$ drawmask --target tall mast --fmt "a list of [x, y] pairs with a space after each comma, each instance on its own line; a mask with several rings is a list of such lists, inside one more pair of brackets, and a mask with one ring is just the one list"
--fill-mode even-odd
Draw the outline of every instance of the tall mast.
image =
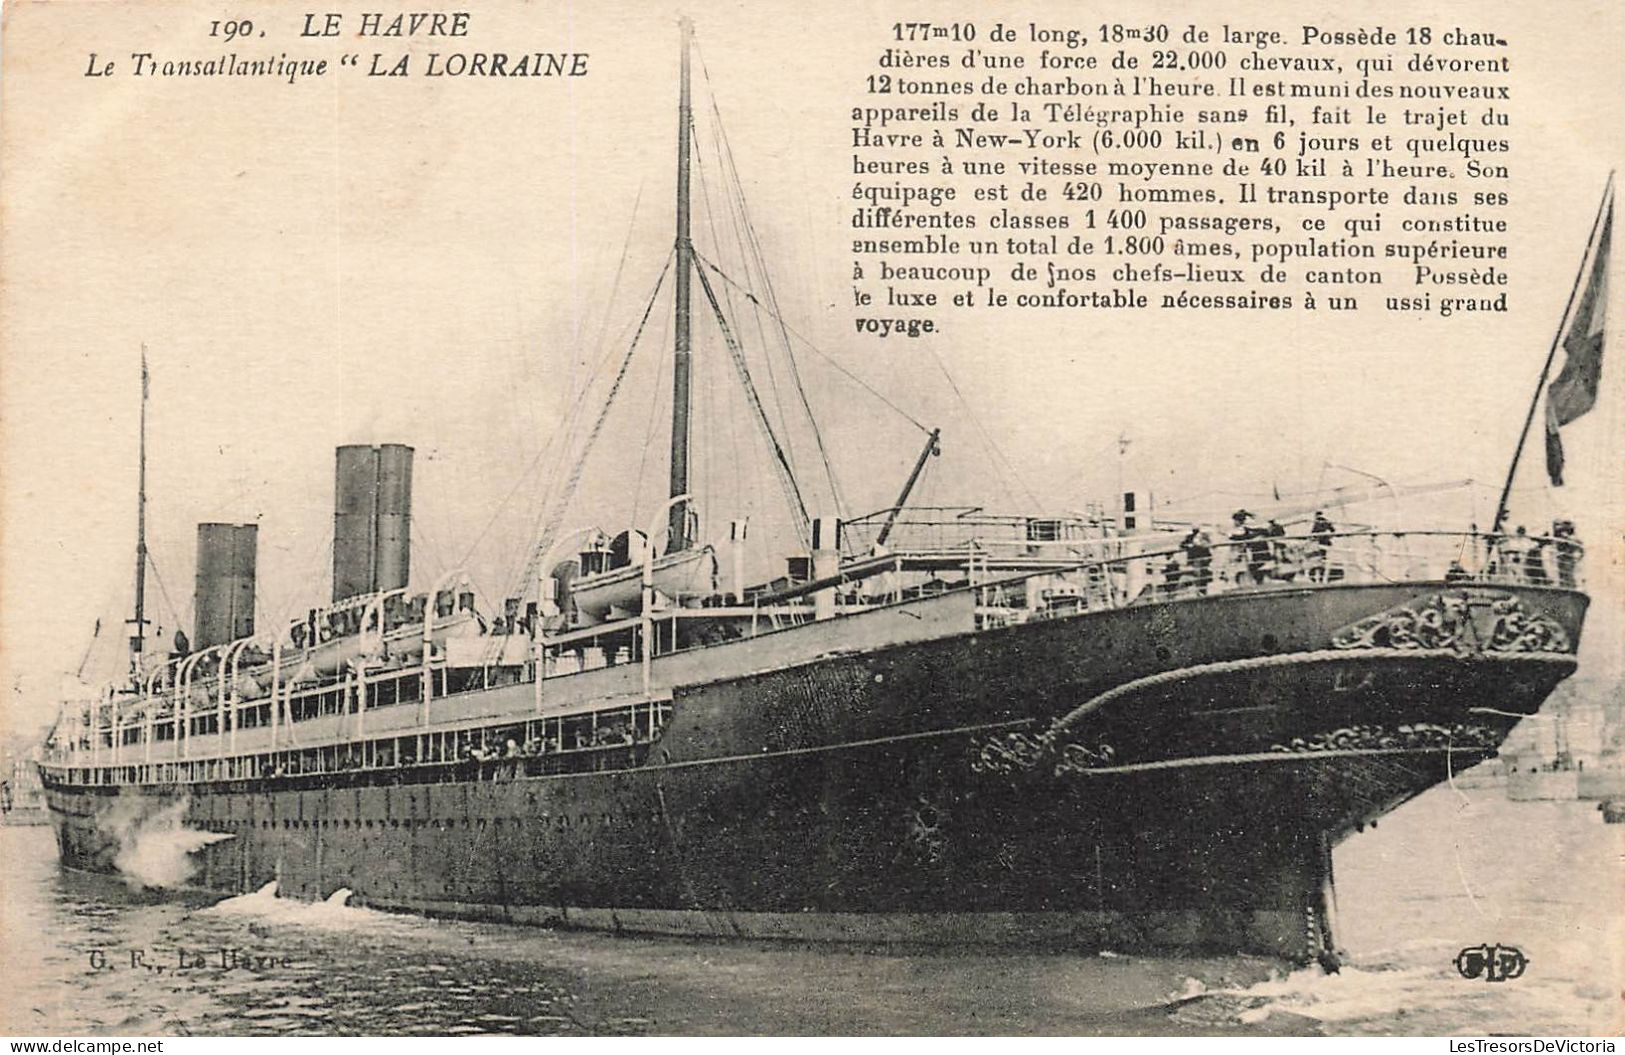
[[138, 470], [137, 538], [135, 572], [134, 612], [129, 643], [131, 655], [131, 680], [139, 687], [145, 635], [145, 572], [147, 560], [146, 529], [146, 436], [149, 383], [145, 344], [141, 348], [141, 392], [139, 425]]
[[[678, 133], [678, 166], [676, 188], [675, 358], [673, 368], [673, 401], [670, 469], [670, 498], [689, 493], [691, 330], [691, 274], [693, 267], [693, 250], [690, 233], [690, 157], [692, 130], [690, 67], [692, 24], [686, 17], [680, 20], [680, 87]], [[668, 553], [687, 549], [691, 541], [688, 537], [689, 512], [684, 503], [677, 503], [670, 509]]]

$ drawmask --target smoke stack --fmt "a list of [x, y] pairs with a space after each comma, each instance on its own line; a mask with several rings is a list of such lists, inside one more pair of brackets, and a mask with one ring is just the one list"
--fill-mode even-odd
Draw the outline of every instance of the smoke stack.
[[353, 445], [336, 449], [335, 484], [333, 601], [337, 602], [354, 596], [405, 587], [410, 577], [410, 520], [413, 447], [387, 443], [379, 446]]
[[257, 524], [200, 523], [197, 527], [193, 649], [202, 650], [252, 635], [254, 631], [255, 586], [257, 553]]

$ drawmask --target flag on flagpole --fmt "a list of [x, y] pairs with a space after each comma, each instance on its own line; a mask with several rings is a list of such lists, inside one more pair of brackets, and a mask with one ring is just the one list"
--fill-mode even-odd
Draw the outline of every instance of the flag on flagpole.
[[1590, 265], [1583, 293], [1570, 319], [1562, 341], [1566, 359], [1560, 374], [1546, 389], [1546, 458], [1548, 474], [1553, 486], [1563, 486], [1564, 453], [1559, 429], [1582, 416], [1594, 406], [1599, 387], [1607, 306], [1607, 278], [1614, 202], [1610, 193], [1603, 222], [1600, 226], [1589, 255]]

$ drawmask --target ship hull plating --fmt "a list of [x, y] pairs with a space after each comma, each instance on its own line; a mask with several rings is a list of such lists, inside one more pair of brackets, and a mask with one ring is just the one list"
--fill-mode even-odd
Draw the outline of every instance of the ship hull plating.
[[[360, 904], [407, 911], [644, 932], [866, 941], [1047, 942], [1082, 948], [1246, 950], [1305, 960], [1333, 948], [1330, 847], [1361, 825], [1479, 761], [1572, 670], [1585, 597], [1558, 589], [1459, 590], [1424, 582], [1184, 599], [842, 655], [674, 691], [672, 718], [640, 764], [602, 771], [529, 776], [523, 761], [176, 787], [74, 787], [47, 780], [63, 861], [106, 871], [141, 827], [130, 816], [183, 815], [189, 827], [232, 836], [193, 854], [194, 884], [243, 893], [275, 880], [283, 894], [315, 900], [349, 887]], [[1419, 641], [1393, 629], [1393, 615], [1436, 609], [1441, 594], [1465, 599], [1454, 615]], [[1566, 640], [1503, 639], [1509, 597], [1525, 624], [1555, 627]]]

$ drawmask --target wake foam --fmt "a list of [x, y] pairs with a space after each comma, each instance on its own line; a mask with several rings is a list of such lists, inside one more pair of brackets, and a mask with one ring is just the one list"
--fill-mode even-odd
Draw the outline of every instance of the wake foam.
[[1213, 994], [1234, 1006], [1236, 1019], [1246, 1025], [1260, 1022], [1277, 1013], [1286, 1012], [1328, 1023], [1338, 1023], [1391, 1016], [1396, 1008], [1421, 1008], [1439, 1000], [1443, 977], [1435, 968], [1413, 967], [1361, 968], [1347, 965], [1336, 974], [1327, 974], [1318, 966], [1310, 966], [1284, 974], [1273, 972], [1270, 978], [1243, 989], [1224, 990]]
[[279, 896], [279, 884], [272, 880], [253, 892], [225, 899], [202, 911], [206, 914], [247, 918], [262, 922], [345, 930], [362, 928], [396, 921], [398, 917], [348, 904], [354, 892], [348, 888], [339, 888], [321, 902], [309, 902]]
[[1594, 1033], [1609, 1011], [1607, 995], [1567, 977], [1533, 978], [1522, 984], [1499, 986], [1464, 982], [1452, 969], [1429, 965], [1389, 963], [1362, 967], [1345, 965], [1339, 973], [1327, 975], [1317, 965], [1282, 974], [1276, 971], [1266, 980], [1244, 988], [1202, 991], [1188, 980], [1186, 990], [1173, 999], [1188, 1001], [1178, 1014], [1254, 1026], [1278, 1015], [1309, 1019], [1343, 1031], [1391, 1033], [1401, 1018], [1425, 1034], [1527, 1032], [1533, 1023], [1541, 1023], [1540, 1032]]

